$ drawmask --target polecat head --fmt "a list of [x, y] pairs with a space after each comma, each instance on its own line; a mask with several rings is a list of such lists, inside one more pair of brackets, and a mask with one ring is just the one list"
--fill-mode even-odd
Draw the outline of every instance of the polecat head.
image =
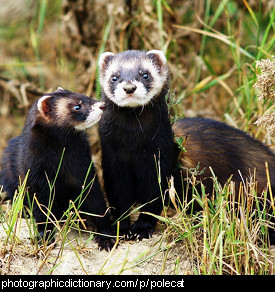
[[[152, 50], [147, 52], [143, 51], [129, 50], [115, 55], [109, 52], [106, 52], [101, 55], [99, 60], [100, 80], [102, 89], [109, 100], [121, 107], [137, 107], [146, 105], [160, 94], [163, 89], [167, 87], [169, 78], [167, 61], [162, 51], [156, 50]], [[163, 93], [166, 95], [167, 91]]]
[[59, 87], [57, 91], [43, 96], [39, 98], [36, 104], [37, 106], [37, 113], [35, 123], [38, 123], [51, 126], [52, 125], [60, 127], [69, 128], [73, 128], [77, 130], [84, 130], [92, 126], [99, 121], [103, 113], [105, 106], [103, 102], [99, 102], [94, 99], [88, 97], [84, 95], [69, 91]]

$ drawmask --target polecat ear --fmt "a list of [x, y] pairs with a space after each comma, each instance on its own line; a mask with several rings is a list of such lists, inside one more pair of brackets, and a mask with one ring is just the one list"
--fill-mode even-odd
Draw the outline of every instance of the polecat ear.
[[156, 64], [158, 68], [161, 68], [167, 65], [167, 60], [163, 52], [159, 50], [151, 50], [147, 52], [146, 55]]
[[52, 101], [51, 103], [52, 96], [46, 95], [40, 98], [37, 103], [37, 107], [38, 111], [42, 114], [43, 117], [47, 117], [47, 119], [52, 111], [53, 106], [52, 105]]
[[108, 63], [109, 63], [112, 58], [113, 60], [114, 54], [110, 52], [105, 52], [100, 55], [99, 61], [98, 63], [100, 71], [102, 74], [108, 67]]
[[59, 87], [58, 86], [57, 91], [63, 91], [65, 90], [61, 87]]

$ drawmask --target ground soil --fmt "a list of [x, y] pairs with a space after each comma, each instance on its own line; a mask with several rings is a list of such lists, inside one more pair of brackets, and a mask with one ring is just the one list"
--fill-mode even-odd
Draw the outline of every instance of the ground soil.
[[[18, 236], [20, 241], [13, 245], [11, 244], [5, 246], [4, 240], [0, 242], [2, 254], [0, 258], [1, 268], [2, 274], [42, 274], [65, 275], [106, 274], [142, 275], [167, 274], [187, 274], [191, 273], [192, 263], [180, 246], [174, 246], [168, 250], [164, 248], [167, 245], [161, 232], [155, 233], [152, 238], [143, 240], [139, 242], [133, 241], [121, 241], [117, 248], [110, 252], [104, 251], [99, 251], [97, 245], [94, 240], [88, 240], [90, 233], [82, 232], [80, 233], [71, 229], [63, 248], [60, 240], [49, 253], [46, 249], [38, 249], [31, 244], [26, 219], [22, 219]], [[0, 231], [0, 238], [4, 239], [6, 235], [2, 225]]]

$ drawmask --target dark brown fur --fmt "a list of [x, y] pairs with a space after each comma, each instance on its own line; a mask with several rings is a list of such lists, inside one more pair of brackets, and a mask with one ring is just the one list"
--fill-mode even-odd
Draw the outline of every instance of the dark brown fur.
[[176, 137], [181, 137], [186, 138], [185, 144], [186, 152], [182, 152], [180, 158], [184, 166], [191, 168], [195, 168], [199, 161], [201, 170], [205, 168], [204, 177], [212, 177], [209, 166], [211, 166], [220, 183], [224, 184], [232, 174], [233, 180], [239, 183], [242, 179], [240, 173], [244, 179], [248, 178], [253, 174], [256, 167], [256, 180], [258, 184], [258, 193], [261, 193], [267, 185], [267, 180], [265, 162], [268, 162], [271, 183], [273, 188], [275, 187], [275, 156], [269, 148], [245, 133], [239, 130], [222, 123], [213, 120], [202, 118], [186, 118], [180, 120], [173, 125], [173, 130]]
[[[91, 214], [96, 214], [101, 216], [90, 216], [97, 228], [98, 234], [97, 239], [100, 249], [110, 250], [114, 244], [114, 240], [108, 235], [112, 233], [106, 205], [93, 165], [87, 175], [91, 162], [91, 154], [87, 136], [84, 131], [86, 121], [89, 121], [89, 114], [93, 112], [92, 107], [98, 102], [86, 96], [65, 90], [59, 90], [36, 101], [31, 107], [23, 130], [20, 136], [11, 139], [4, 153], [2, 164], [2, 170], [0, 174], [0, 182], [12, 200], [19, 183], [19, 176], [22, 182], [26, 174], [30, 170], [27, 182], [27, 188], [30, 200], [33, 204], [32, 210], [41, 237], [48, 237], [49, 232], [55, 227], [51, 224], [45, 224], [47, 209], [46, 208], [52, 200], [51, 212], [53, 220], [62, 218], [64, 212], [68, 209], [70, 201], [80, 205], [82, 210]], [[55, 179], [54, 192], [50, 195], [49, 182], [53, 183]], [[87, 185], [92, 184], [83, 192], [83, 187], [85, 180]], [[75, 130], [77, 125], [83, 125], [83, 130]], [[55, 181], [59, 163], [61, 168]], [[34, 196], [38, 199], [39, 205], [35, 203]], [[64, 154], [61, 164], [60, 163], [63, 150]], [[24, 203], [29, 206], [27, 198]], [[82, 198], [78, 197], [82, 192]]]

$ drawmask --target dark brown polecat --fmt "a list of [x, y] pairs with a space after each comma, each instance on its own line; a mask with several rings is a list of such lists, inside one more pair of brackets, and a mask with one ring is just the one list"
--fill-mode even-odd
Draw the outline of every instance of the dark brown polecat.
[[[50, 204], [51, 219], [58, 220], [63, 216], [63, 212], [68, 209], [70, 200], [75, 202], [76, 206], [81, 206], [81, 210], [93, 214], [91, 218], [95, 224], [99, 234], [96, 238], [100, 249], [110, 250], [114, 244], [114, 240], [110, 236], [112, 232], [106, 205], [93, 165], [88, 173], [91, 162], [91, 155], [89, 143], [84, 130], [98, 122], [105, 108], [104, 104], [86, 96], [59, 88], [56, 92], [50, 93], [41, 97], [31, 106], [21, 135], [11, 140], [4, 152], [0, 177], [0, 182], [12, 200], [19, 183], [19, 177], [22, 182], [29, 169], [29, 174], [27, 178], [27, 188], [30, 203], [33, 204], [33, 215], [38, 225], [38, 230], [42, 238], [54, 228], [52, 223], [44, 224], [47, 220], [46, 215]], [[54, 188], [50, 193], [50, 185], [55, 181]], [[39, 204], [34, 199], [35, 194]], [[61, 158], [64, 150], [64, 155], [62, 161]], [[61, 165], [57, 175], [59, 164]], [[28, 204], [27, 198], [24, 204]]]
[[[126, 214], [134, 204], [145, 204], [140, 210], [160, 215], [163, 205], [160, 195], [168, 188], [167, 179], [176, 169], [179, 150], [174, 142], [165, 99], [169, 86], [168, 82], [169, 78], [165, 55], [160, 51], [154, 50], [148, 52], [131, 50], [115, 55], [107, 52], [101, 55], [99, 62], [100, 76], [102, 91], [102, 99], [105, 103], [106, 107], [99, 125], [99, 130], [102, 149], [102, 165], [105, 190], [110, 206], [114, 221]], [[128, 237], [141, 239], [151, 237], [157, 221], [155, 217], [141, 213], [137, 221], [131, 226], [129, 217], [121, 221], [120, 232]]]
[[[212, 194], [213, 182], [209, 168], [211, 166], [220, 183], [225, 183], [233, 173], [233, 178], [238, 184], [241, 180], [240, 172], [245, 180], [256, 167], [257, 171], [258, 189], [260, 193], [267, 184], [265, 164], [268, 161], [273, 194], [275, 193], [275, 155], [266, 147], [243, 132], [226, 125], [212, 120], [196, 118], [179, 120], [173, 127], [173, 132], [170, 124], [165, 97], [169, 89], [169, 76], [166, 58], [161, 51], [153, 50], [148, 52], [131, 50], [116, 54], [107, 52], [101, 55], [99, 63], [102, 98], [106, 105], [106, 109], [99, 123], [99, 130], [102, 148], [102, 164], [105, 189], [110, 205], [113, 209], [113, 218], [117, 219], [125, 215], [134, 203], [146, 204], [140, 210], [159, 215], [163, 206], [160, 197], [168, 189], [167, 181], [173, 174], [179, 196], [182, 192], [181, 185], [181, 172], [178, 166], [178, 156], [183, 167], [190, 168], [196, 168], [198, 164], [202, 167], [208, 169], [200, 176], [206, 186], [206, 191]], [[129, 217], [121, 222], [121, 232], [132, 238], [149, 238], [154, 231], [156, 222], [155, 217], [141, 213], [137, 221], [131, 227]], [[181, 153], [174, 140], [174, 135], [186, 139], [185, 147], [187, 151]], [[275, 243], [275, 234], [272, 230], [270, 234], [271, 243]]]

